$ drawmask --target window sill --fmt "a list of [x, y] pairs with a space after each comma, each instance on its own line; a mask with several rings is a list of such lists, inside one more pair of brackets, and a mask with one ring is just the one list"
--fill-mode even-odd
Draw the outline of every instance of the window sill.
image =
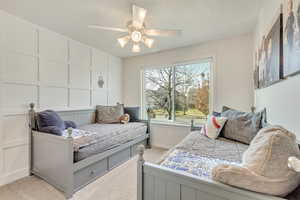
[[160, 121], [155, 121], [151, 120], [150, 124], [156, 125], [169, 126], [185, 127], [191, 127], [191, 124], [186, 124], [174, 122]]

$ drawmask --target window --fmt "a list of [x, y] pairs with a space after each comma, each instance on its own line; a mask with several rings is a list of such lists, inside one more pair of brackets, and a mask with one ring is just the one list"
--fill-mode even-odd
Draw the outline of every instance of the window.
[[148, 111], [152, 119], [158, 121], [168, 121], [180, 123], [190, 123], [192, 119], [197, 123], [203, 123], [206, 119], [209, 112], [210, 85], [211, 63], [210, 61], [197, 62], [199, 63], [176, 65], [167, 67], [155, 68], [150, 68], [143, 70], [143, 102], [144, 114]]

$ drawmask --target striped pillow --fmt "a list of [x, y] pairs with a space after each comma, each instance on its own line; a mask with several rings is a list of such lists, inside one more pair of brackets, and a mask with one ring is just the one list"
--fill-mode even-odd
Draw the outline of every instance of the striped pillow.
[[212, 139], [216, 139], [219, 135], [221, 131], [227, 120], [227, 118], [223, 117], [208, 116], [207, 122], [206, 123], [202, 130], [204, 134], [208, 137]]

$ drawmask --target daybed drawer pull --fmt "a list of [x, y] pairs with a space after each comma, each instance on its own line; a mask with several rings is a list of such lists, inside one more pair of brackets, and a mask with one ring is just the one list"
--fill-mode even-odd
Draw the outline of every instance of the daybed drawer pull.
[[94, 170], [91, 170], [90, 173], [91, 177], [92, 176], [95, 174]]

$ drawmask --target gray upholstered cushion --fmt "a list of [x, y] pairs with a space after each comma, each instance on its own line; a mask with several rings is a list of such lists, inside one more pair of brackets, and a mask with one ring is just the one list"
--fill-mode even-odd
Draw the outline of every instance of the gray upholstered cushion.
[[298, 145], [296, 142], [296, 135], [279, 126], [270, 126], [260, 130], [260, 131], [255, 137], [248, 148], [243, 155], [242, 166], [228, 165], [220, 165], [214, 168], [212, 172], [213, 178], [214, 180], [238, 187], [262, 193], [279, 196], [285, 196], [297, 188], [300, 182], [300, 174], [288, 168], [288, 158], [294, 156], [299, 158], [300, 154]]
[[115, 106], [107, 106], [97, 105], [96, 108], [97, 114], [97, 118], [96, 122], [99, 123], [118, 123], [120, 122], [120, 118], [124, 113], [124, 109], [123, 104], [118, 104]]
[[246, 144], [250, 144], [251, 141], [262, 127], [261, 123], [263, 114], [264, 111], [256, 113], [248, 113], [239, 111], [225, 107], [222, 112], [220, 116], [225, 117], [228, 119], [224, 127], [223, 128], [221, 135], [222, 136], [226, 138], [238, 141]]

